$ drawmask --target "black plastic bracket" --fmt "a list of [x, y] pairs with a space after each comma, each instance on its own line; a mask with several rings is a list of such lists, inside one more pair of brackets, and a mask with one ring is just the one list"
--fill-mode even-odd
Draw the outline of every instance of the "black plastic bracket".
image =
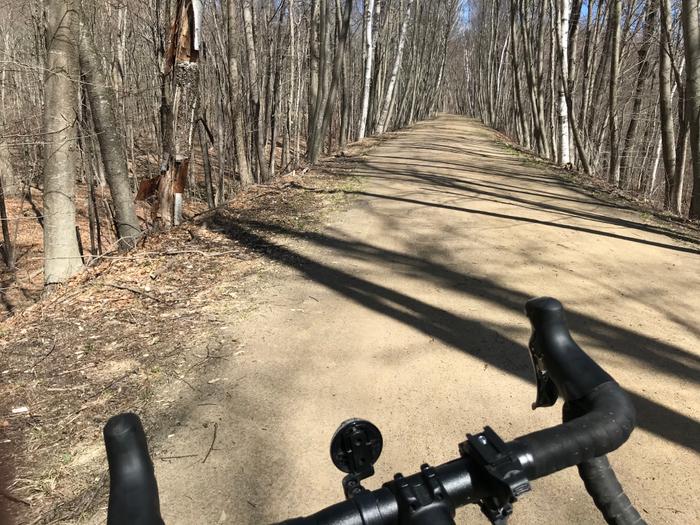
[[434, 469], [426, 464], [422, 464], [420, 473], [406, 478], [400, 473], [395, 475], [394, 480], [386, 485], [395, 495], [399, 510], [399, 525], [443, 525], [454, 524], [455, 509]]
[[469, 456], [482, 471], [485, 481], [490, 485], [492, 496], [481, 501], [481, 510], [489, 519], [492, 523], [501, 524], [506, 523], [507, 518], [512, 512], [512, 504], [520, 495], [531, 490], [530, 484], [516, 455], [512, 453], [500, 437], [490, 427], [486, 427], [482, 433], [475, 435], [467, 435], [467, 441], [460, 444], [460, 453], [464, 456]]
[[364, 490], [360, 481], [374, 475], [374, 470], [373, 466], [380, 456], [383, 444], [382, 436], [378, 428], [370, 422], [362, 419], [351, 419], [342, 423], [335, 433], [331, 441], [331, 459], [337, 468], [348, 475], [344, 477], [342, 482], [345, 495], [348, 500]]

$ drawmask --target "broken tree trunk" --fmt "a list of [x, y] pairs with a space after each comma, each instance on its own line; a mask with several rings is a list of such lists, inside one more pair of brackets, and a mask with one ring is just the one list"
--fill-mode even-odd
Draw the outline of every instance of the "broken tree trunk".
[[181, 223], [184, 190], [186, 185], [196, 113], [199, 105], [199, 67], [198, 62], [201, 40], [202, 0], [178, 0], [174, 20], [171, 27], [165, 59], [164, 73], [172, 77], [172, 99], [170, 104], [171, 110], [166, 123], [172, 133], [172, 138], [163, 159], [159, 184], [159, 212], [161, 224], [165, 226], [176, 225]]

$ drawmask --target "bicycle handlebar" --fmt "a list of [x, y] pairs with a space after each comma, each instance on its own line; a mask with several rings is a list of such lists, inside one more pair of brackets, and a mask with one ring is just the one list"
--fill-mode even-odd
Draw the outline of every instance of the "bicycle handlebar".
[[162, 525], [157, 484], [152, 463], [148, 451], [146, 437], [140, 419], [133, 412], [111, 417], [103, 431], [110, 475], [110, 490], [107, 521], [109, 525]]
[[[564, 399], [564, 423], [519, 437], [504, 445], [490, 429], [460, 445], [461, 457], [436, 467], [422, 466], [421, 472], [405, 477], [399, 475], [379, 489], [373, 491], [363, 490], [347, 500], [329, 507], [311, 516], [285, 521], [285, 525], [344, 525], [451, 524], [457, 507], [472, 503], [484, 504], [507, 493], [512, 501], [529, 487], [529, 481], [601, 457], [622, 445], [632, 432], [635, 422], [634, 407], [620, 386], [574, 342], [569, 333], [561, 303], [551, 297], [529, 300], [525, 308], [533, 329], [529, 346], [535, 368], [538, 388], [537, 402], [532, 407], [553, 405], [559, 393]], [[158, 509], [158, 494], [142, 428], [136, 416], [129, 414], [113, 417], [104, 429], [111, 479], [108, 525], [131, 523], [149, 525], [162, 523]], [[525, 481], [516, 483], [513, 479], [518, 469]], [[110, 426], [127, 430], [107, 433]], [[119, 520], [117, 516], [129, 516], [128, 520]]]

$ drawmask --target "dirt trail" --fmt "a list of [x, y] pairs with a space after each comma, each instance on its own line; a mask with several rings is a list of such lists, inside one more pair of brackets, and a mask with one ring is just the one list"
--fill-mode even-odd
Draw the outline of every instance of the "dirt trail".
[[[600, 201], [497, 143], [495, 135], [473, 121], [447, 116], [413, 127], [358, 159], [348, 159], [345, 173], [364, 180], [356, 200], [318, 232], [280, 231], [288, 241], [271, 244], [254, 232], [242, 235], [279, 264], [276, 275], [245, 283], [254, 295], [255, 310], [242, 315], [233, 304], [212, 305], [230, 314], [230, 324], [218, 334], [223, 345], [241, 349], [206, 372], [212, 383], [196, 392], [185, 391], [187, 409], [164, 437], [155, 461], [162, 497], [162, 510], [167, 523], [264, 523], [313, 512], [342, 498], [341, 477], [328, 458], [328, 442], [338, 423], [351, 416], [368, 418], [382, 429], [386, 446], [370, 488], [397, 472], [414, 472], [424, 460], [434, 465], [456, 456], [458, 441], [489, 424], [506, 439], [560, 422], [560, 408], [529, 410], [535, 394], [526, 348], [529, 330], [522, 306], [531, 296], [552, 295], [564, 302], [577, 340], [630, 391], [639, 410], [639, 427], [626, 446], [611, 458], [629, 493], [650, 523], [697, 523], [700, 461], [699, 382], [700, 249], [663, 224]], [[517, 503], [512, 523], [602, 523], [573, 469], [533, 483], [534, 490]], [[461, 511], [459, 522], [483, 520], [476, 509]], [[205, 463], [201, 457], [211, 444], [216, 427], [216, 441]], [[198, 458], [162, 459], [193, 454]]]

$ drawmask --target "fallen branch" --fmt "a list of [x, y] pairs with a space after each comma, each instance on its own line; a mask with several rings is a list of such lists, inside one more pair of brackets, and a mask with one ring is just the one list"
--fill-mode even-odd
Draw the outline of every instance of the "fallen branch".
[[22, 504], [29, 507], [32, 505], [30, 503], [26, 501], [11, 495], [4, 491], [0, 491], [0, 495], [9, 500], [15, 503]]
[[130, 372], [126, 374], [125, 374], [119, 378], [113, 381], [103, 388], [97, 392], [91, 395], [86, 398], [88, 400], [97, 397], [117, 383], [121, 381], [127, 377], [132, 373]]
[[55, 350], [57, 345], [54, 343], [50, 351], [43, 356], [32, 365], [32, 369], [42, 362], [52, 354]]
[[208, 451], [207, 452], [202, 462], [203, 463], [205, 463], [213, 449], [216, 440], [217, 434], [218, 425], [215, 421], [214, 425], [214, 429], [212, 441]]
[[157, 459], [165, 460], [169, 460], [180, 459], [196, 457], [199, 456], [196, 454], [189, 454], [185, 455], [167, 456], [164, 456]]
[[183, 378], [178, 377], [175, 375], [170, 375], [172, 378], [183, 382], [184, 383], [195, 392], [200, 392], [200, 390], [193, 386], [193, 385]]
[[147, 292], [134, 288], [125, 285], [121, 285], [109, 283], [105, 283], [104, 285], [113, 288], [128, 291], [138, 295], [141, 295], [157, 302], [170, 305], [174, 304], [174, 301], [165, 300]]

